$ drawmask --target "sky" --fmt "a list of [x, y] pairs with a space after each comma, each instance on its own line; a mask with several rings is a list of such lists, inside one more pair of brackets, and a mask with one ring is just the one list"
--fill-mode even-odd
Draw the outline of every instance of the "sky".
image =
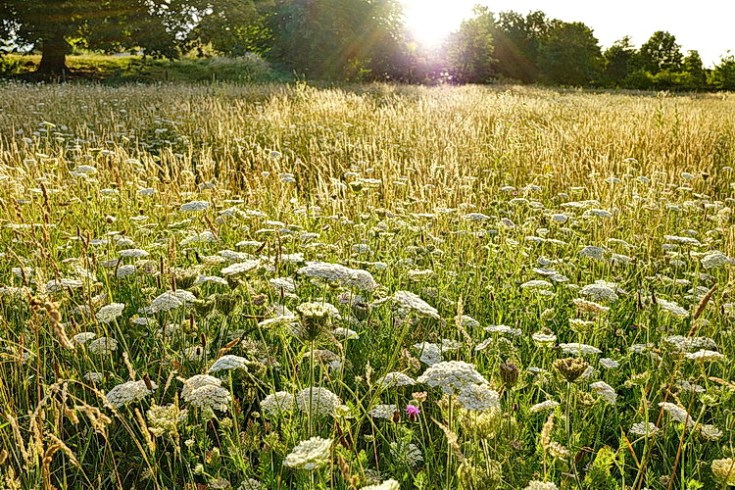
[[679, 0], [477, 0], [402, 0], [406, 24], [420, 42], [429, 45], [436, 45], [451, 32], [457, 29], [462, 20], [472, 16], [472, 6], [479, 4], [487, 6], [494, 12], [513, 10], [523, 14], [535, 10], [541, 10], [551, 17], [566, 21], [580, 21], [592, 28], [603, 49], [628, 34], [636, 46], [640, 46], [657, 30], [668, 31], [674, 35], [684, 54], [689, 50], [698, 50], [706, 67], [713, 67], [730, 48], [735, 55], [735, 0], [699, 0], [695, 2]]

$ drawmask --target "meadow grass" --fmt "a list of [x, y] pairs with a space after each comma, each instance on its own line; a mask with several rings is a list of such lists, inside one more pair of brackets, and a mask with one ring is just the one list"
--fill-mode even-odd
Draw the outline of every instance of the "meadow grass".
[[519, 88], [359, 86], [327, 89], [301, 85], [143, 85], [119, 87], [3, 84], [0, 92], [0, 485], [9, 488], [218, 488], [621, 489], [726, 488], [735, 481], [733, 396], [735, 385], [733, 322], [735, 99], [732, 95], [603, 94]]

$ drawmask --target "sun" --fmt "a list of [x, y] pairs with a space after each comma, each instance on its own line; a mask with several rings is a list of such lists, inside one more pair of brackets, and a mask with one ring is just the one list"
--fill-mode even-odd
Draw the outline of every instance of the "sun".
[[442, 43], [451, 32], [457, 29], [463, 18], [469, 15], [472, 3], [465, 0], [401, 0], [403, 7], [406, 26], [417, 42], [429, 46], [436, 46]]

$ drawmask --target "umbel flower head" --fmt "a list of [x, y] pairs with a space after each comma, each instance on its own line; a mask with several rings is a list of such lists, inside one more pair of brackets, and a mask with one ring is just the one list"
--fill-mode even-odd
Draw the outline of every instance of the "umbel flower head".
[[284, 460], [284, 465], [291, 468], [313, 471], [327, 465], [329, 461], [332, 439], [326, 439], [319, 437], [313, 437], [305, 441], [300, 442]]
[[322, 417], [334, 415], [337, 407], [341, 405], [341, 401], [339, 397], [328, 389], [320, 387], [310, 387], [298, 392], [296, 396], [296, 403], [300, 412], [313, 416]]
[[572, 383], [575, 381], [585, 372], [589, 365], [585, 360], [574, 357], [567, 357], [569, 358], [557, 359], [553, 364], [553, 366], [568, 382]]
[[724, 458], [726, 459], [713, 460], [711, 464], [711, 469], [716, 479], [724, 485], [730, 486], [735, 485], [735, 459], [731, 458]]
[[145, 398], [145, 397], [158, 387], [152, 382], [150, 389], [144, 380], [140, 380], [138, 381], [129, 381], [118, 385], [112, 388], [106, 395], [107, 401], [117, 408], [140, 401]]
[[473, 365], [462, 361], [445, 361], [434, 364], [426, 369], [422, 375], [417, 378], [418, 383], [425, 383], [432, 387], [441, 387], [444, 393], [451, 395], [462, 392], [471, 385], [484, 385], [488, 383], [481, 374], [477, 371]]

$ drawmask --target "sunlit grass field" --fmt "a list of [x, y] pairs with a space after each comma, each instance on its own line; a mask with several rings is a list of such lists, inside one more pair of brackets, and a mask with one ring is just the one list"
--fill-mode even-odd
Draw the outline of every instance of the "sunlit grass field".
[[305, 86], [155, 85], [119, 87], [4, 84], [0, 92], [0, 489], [229, 489], [723, 489], [735, 484], [735, 366], [735, 230], [735, 97], [731, 95], [598, 94], [518, 88], [360, 86], [326, 90]]

